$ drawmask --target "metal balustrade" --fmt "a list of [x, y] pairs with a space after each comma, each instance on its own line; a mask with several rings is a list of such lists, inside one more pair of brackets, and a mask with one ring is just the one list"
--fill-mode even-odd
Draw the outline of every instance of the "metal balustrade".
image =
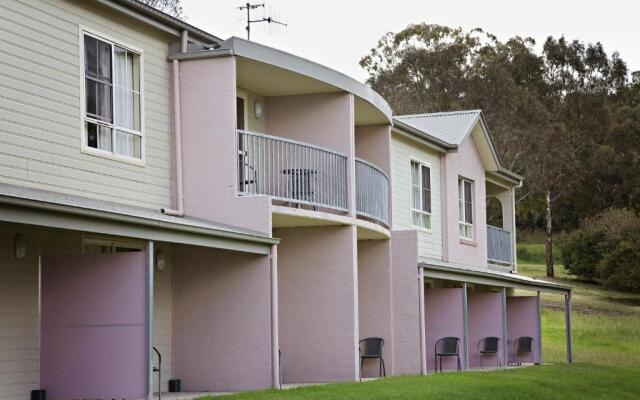
[[268, 195], [277, 200], [345, 211], [348, 210], [347, 157], [335, 151], [285, 138], [270, 135], [238, 130], [238, 166], [239, 194]]
[[385, 173], [374, 165], [360, 159], [356, 159], [355, 167], [356, 177], [356, 209], [357, 215], [372, 219], [387, 226], [389, 225], [389, 180]]
[[513, 261], [511, 233], [506, 230], [491, 226], [487, 226], [487, 241], [488, 261], [501, 264], [507, 264], [511, 265]]

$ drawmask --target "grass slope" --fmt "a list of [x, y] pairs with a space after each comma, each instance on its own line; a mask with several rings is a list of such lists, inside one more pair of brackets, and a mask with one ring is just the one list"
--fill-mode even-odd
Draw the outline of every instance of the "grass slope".
[[[449, 373], [436, 375], [395, 377], [363, 383], [349, 383], [313, 386], [280, 391], [271, 390], [242, 393], [223, 398], [227, 400], [255, 399], [260, 400], [300, 400], [329, 399], [370, 400], [382, 399], [401, 400], [424, 399], [510, 399], [640, 399], [640, 295], [628, 294], [607, 290], [588, 282], [582, 282], [568, 275], [562, 266], [556, 266], [556, 280], [574, 285], [573, 302], [573, 328], [574, 352], [577, 363], [570, 365], [564, 363], [566, 356], [565, 327], [562, 296], [543, 294], [543, 348], [544, 366], [488, 372]], [[544, 246], [537, 244], [518, 245], [525, 248], [526, 257], [519, 258], [519, 273], [545, 279]]]

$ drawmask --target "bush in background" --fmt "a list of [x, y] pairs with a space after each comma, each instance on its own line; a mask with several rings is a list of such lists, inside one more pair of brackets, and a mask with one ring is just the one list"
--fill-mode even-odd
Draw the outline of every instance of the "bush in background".
[[560, 244], [563, 263], [569, 272], [584, 279], [594, 280], [609, 288], [618, 290], [640, 292], [640, 217], [632, 211], [627, 209], [609, 209], [594, 217], [585, 219], [576, 230], [564, 236]]

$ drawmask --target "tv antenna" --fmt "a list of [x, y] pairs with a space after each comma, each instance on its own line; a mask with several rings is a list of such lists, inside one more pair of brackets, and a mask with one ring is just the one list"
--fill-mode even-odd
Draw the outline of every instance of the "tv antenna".
[[247, 32], [247, 40], [251, 40], [250, 39], [251, 24], [255, 23], [259, 23], [266, 22], [269, 24], [274, 24], [283, 26], [287, 27], [287, 24], [277, 20], [271, 16], [267, 17], [263, 17], [258, 19], [251, 19], [251, 11], [255, 9], [261, 8], [265, 8], [265, 3], [252, 4], [248, 2], [244, 5], [237, 8], [242, 11], [246, 9], [246, 19], [247, 23], [245, 28]]

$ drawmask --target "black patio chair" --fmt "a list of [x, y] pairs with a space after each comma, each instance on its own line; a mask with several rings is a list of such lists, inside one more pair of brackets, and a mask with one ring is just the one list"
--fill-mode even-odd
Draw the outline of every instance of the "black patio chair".
[[461, 372], [461, 364], [459, 352], [459, 345], [460, 339], [456, 337], [444, 337], [437, 340], [434, 347], [435, 359], [435, 369], [438, 373], [438, 360], [440, 367], [440, 372], [442, 372], [442, 357], [457, 357], [457, 370]]
[[384, 339], [376, 337], [370, 337], [360, 340], [360, 349], [359, 347], [360, 354], [360, 374], [362, 377], [362, 372], [364, 361], [367, 359], [379, 359], [379, 376], [386, 376], [386, 369], [383, 357], [383, 353]]
[[526, 337], [518, 337], [515, 342], [515, 360], [517, 365], [522, 365], [519, 361], [519, 354], [524, 353], [533, 354], [533, 345], [534, 339], [531, 337], [524, 336]]
[[485, 355], [495, 355], [497, 362], [497, 367], [500, 368], [501, 366], [501, 362], [499, 352], [499, 345], [500, 339], [497, 337], [485, 337], [478, 342], [478, 368], [482, 368], [481, 358]]

